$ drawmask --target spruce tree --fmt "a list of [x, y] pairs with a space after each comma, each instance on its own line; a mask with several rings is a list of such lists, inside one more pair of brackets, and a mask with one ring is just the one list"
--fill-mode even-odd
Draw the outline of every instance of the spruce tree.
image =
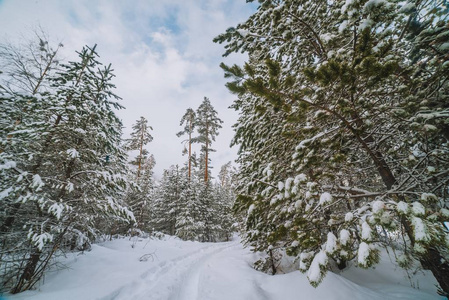
[[177, 236], [184, 240], [198, 240], [199, 231], [201, 227], [199, 223], [199, 219], [200, 213], [199, 206], [197, 202], [196, 191], [198, 185], [197, 178], [191, 175], [190, 180], [186, 181], [184, 186], [181, 191], [180, 197], [180, 201], [181, 205], [178, 217], [176, 221], [176, 236]]
[[[155, 191], [155, 183], [153, 171], [156, 162], [153, 155], [148, 155], [148, 152], [144, 149], [142, 153], [141, 164], [141, 176], [136, 179], [136, 171], [130, 171], [129, 176], [129, 181], [133, 182], [134, 184], [128, 186], [126, 194], [126, 202], [130, 208], [134, 213], [136, 220], [137, 229], [142, 230], [149, 233], [152, 229], [150, 225], [152, 212], [151, 209], [153, 199], [154, 201]], [[137, 159], [131, 163], [138, 166], [139, 158], [135, 158]]]
[[215, 185], [215, 192], [217, 201], [216, 208], [216, 221], [219, 225], [220, 230], [219, 235], [219, 240], [224, 240], [229, 241], [233, 232], [237, 229], [234, 225], [236, 221], [233, 215], [232, 211], [232, 207], [234, 203], [235, 199], [235, 195], [234, 191], [235, 187], [233, 183], [234, 182], [235, 170], [231, 164], [231, 162], [229, 162], [224, 165], [221, 168], [218, 176], [219, 180]]
[[153, 215], [154, 217], [152, 221], [153, 227], [156, 231], [160, 231], [167, 234], [175, 235], [177, 228], [177, 222], [183, 202], [181, 204], [181, 194], [187, 178], [181, 174], [181, 171], [178, 165], [171, 167], [163, 172], [163, 176], [157, 190], [153, 206]]
[[[122, 125], [112, 109], [120, 109], [119, 98], [113, 93], [114, 85], [110, 82], [113, 77], [111, 66], [103, 66], [98, 62], [95, 48], [84, 47], [79, 53], [79, 61], [61, 65], [61, 71], [52, 77], [52, 89], [41, 94], [28, 96], [25, 102], [29, 108], [20, 112], [26, 117], [2, 137], [4, 151], [0, 154], [1, 164], [9, 166], [1, 169], [1, 177], [2, 205], [6, 205], [7, 214], [1, 216], [3, 249], [9, 251], [8, 259], [1, 259], [2, 270], [8, 270], [2, 281], [3, 289], [11, 289], [12, 294], [31, 288], [37, 283], [48, 266], [57, 249], [63, 247], [84, 249], [111, 225], [111, 221], [128, 222], [134, 219], [133, 215], [123, 204], [121, 199], [125, 188], [126, 156], [124, 150], [120, 147]], [[21, 234], [9, 235], [8, 232], [16, 231]], [[106, 155], [110, 157], [109, 163], [105, 161]]]
[[[198, 194], [203, 181], [202, 174], [204, 173], [197, 167], [199, 167], [197, 162], [196, 153], [193, 152], [191, 162], [191, 174], [190, 179], [181, 181], [183, 182], [180, 197], [180, 207], [179, 214], [176, 221], [176, 229], [177, 227], [176, 235], [185, 240], [200, 240], [204, 225], [201, 212], [202, 206], [199, 200]], [[188, 178], [188, 164], [181, 169], [181, 173], [184, 178]]]

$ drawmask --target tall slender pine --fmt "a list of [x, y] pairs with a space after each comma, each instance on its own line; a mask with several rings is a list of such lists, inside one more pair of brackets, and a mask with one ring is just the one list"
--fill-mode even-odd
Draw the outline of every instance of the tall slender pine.
[[148, 125], [148, 121], [143, 116], [132, 126], [133, 132], [131, 133], [131, 137], [128, 141], [128, 148], [131, 150], [138, 150], [139, 154], [137, 158], [137, 164], [138, 168], [137, 173], [137, 178], [139, 178], [141, 169], [142, 163], [144, 159], [144, 146], [153, 140], [153, 138], [150, 133], [150, 130], [152, 130], [152, 127]]
[[201, 144], [201, 151], [204, 156], [204, 181], [208, 183], [209, 177], [209, 153], [215, 151], [215, 150], [211, 148], [212, 142], [215, 141], [215, 137], [219, 134], [218, 129], [222, 128], [221, 124], [224, 122], [218, 118], [217, 113], [210, 101], [206, 96], [203, 101], [196, 111], [197, 119], [196, 123], [197, 127], [198, 136], [193, 139], [193, 141]]
[[184, 142], [188, 142], [188, 175], [189, 181], [191, 180], [192, 168], [192, 134], [194, 131], [196, 123], [196, 115], [193, 109], [189, 108], [188, 108], [182, 118], [180, 122], [180, 126], [184, 125], [184, 129], [176, 134], [179, 137], [185, 134], [188, 134], [188, 140]]

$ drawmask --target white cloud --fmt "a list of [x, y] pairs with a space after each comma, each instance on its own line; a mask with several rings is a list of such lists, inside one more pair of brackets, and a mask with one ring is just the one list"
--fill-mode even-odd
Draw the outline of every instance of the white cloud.
[[73, 59], [75, 55], [74, 51], [85, 45], [97, 44], [101, 63], [112, 63], [116, 76], [117, 94], [123, 98], [122, 104], [127, 108], [118, 113], [127, 128], [124, 133], [129, 134], [129, 127], [143, 114], [154, 128], [154, 141], [148, 145], [148, 150], [156, 156], [156, 173], [160, 175], [163, 169], [173, 164], [183, 164], [181, 139], [174, 135], [180, 130], [179, 121], [188, 107], [197, 108], [205, 96], [209, 97], [220, 117], [225, 123], [213, 146], [218, 151], [211, 155], [212, 163], [215, 168], [214, 173], [218, 172], [221, 165], [236, 158], [236, 149], [228, 149], [233, 133], [231, 127], [236, 120], [236, 113], [227, 109], [235, 97], [227, 92], [222, 72], [217, 65], [223, 60], [230, 62], [242, 62], [245, 57], [236, 55], [230, 59], [224, 59], [220, 56], [224, 51], [223, 47], [212, 42], [213, 37], [247, 18], [255, 8], [241, 0], [228, 0], [200, 1], [196, 0], [132, 1], [91, 1], [23, 0], [19, 1], [5, 0], [0, 3], [0, 37], [7, 36], [13, 40], [20, 33], [30, 31], [30, 28], [41, 25], [52, 38], [65, 44], [63, 56]]

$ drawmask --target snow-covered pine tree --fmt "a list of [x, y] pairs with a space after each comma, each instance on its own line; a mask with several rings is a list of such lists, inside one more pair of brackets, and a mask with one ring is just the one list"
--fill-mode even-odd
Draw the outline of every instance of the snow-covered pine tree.
[[139, 154], [136, 159], [137, 163], [137, 178], [139, 178], [142, 164], [145, 156], [144, 150], [144, 146], [153, 140], [153, 138], [150, 133], [150, 130], [152, 130], [152, 127], [148, 125], [148, 120], [141, 116], [132, 127], [133, 130], [131, 134], [131, 138], [128, 141], [128, 150], [138, 150]]
[[186, 134], [188, 135], [188, 140], [184, 141], [182, 141], [188, 144], [188, 175], [189, 181], [191, 180], [192, 168], [192, 134], [194, 131], [196, 123], [196, 115], [194, 110], [190, 108], [188, 108], [185, 113], [181, 119], [180, 123], [180, 127], [184, 125], [184, 129], [176, 134], [179, 137]]
[[[241, 147], [239, 160], [248, 188], [241, 186], [236, 206], [247, 211], [247, 241], [258, 249], [286, 248], [288, 253], [299, 258], [301, 270], [308, 272], [309, 281], [315, 286], [321, 281], [332, 260], [344, 267], [346, 260], [355, 260], [362, 268], [371, 266], [378, 261], [377, 250], [378, 244], [396, 243], [403, 251], [398, 260], [403, 266], [410, 257], [418, 258], [423, 267], [432, 271], [444, 293], [448, 294], [449, 260], [447, 256], [447, 242], [442, 223], [448, 216], [448, 197], [445, 188], [448, 177], [448, 141], [444, 130], [447, 123], [448, 59], [446, 41], [447, 15], [439, 14], [430, 2], [405, 2], [364, 0], [335, 2], [321, 1], [268, 1], [262, 1], [256, 13], [243, 23], [216, 38], [216, 42], [226, 42], [226, 55], [234, 51], [248, 51], [250, 55], [259, 57], [259, 65], [246, 64], [244, 68], [223, 66], [226, 76], [234, 79], [227, 86], [240, 95], [234, 106], [241, 111], [235, 140]], [[272, 125], [275, 135], [263, 128], [250, 128], [248, 122], [269, 113], [286, 115]], [[271, 153], [262, 151], [268, 144], [287, 145], [287, 149]], [[283, 160], [279, 170], [278, 153], [286, 153], [291, 159]], [[404, 235], [402, 240], [392, 239], [396, 234]]]
[[129, 188], [127, 192], [126, 201], [130, 206], [135, 214], [137, 222], [137, 226], [140, 230], [151, 231], [149, 227], [152, 196], [154, 195], [154, 185], [153, 170], [155, 163], [154, 156], [149, 154], [148, 150], [143, 147], [153, 140], [153, 138], [150, 133], [152, 127], [148, 125], [148, 121], [144, 117], [140, 117], [132, 127], [131, 138], [127, 140], [127, 146], [128, 150], [136, 150], [140, 152], [130, 164], [137, 167], [137, 171], [133, 170], [130, 174], [134, 179], [135, 185]]
[[217, 203], [216, 195], [213, 189], [213, 185], [211, 181], [206, 182], [199, 180], [198, 187], [196, 197], [196, 201], [198, 209], [199, 215], [197, 223], [198, 225], [198, 237], [199, 241], [204, 242], [214, 242], [218, 240], [218, 233], [220, 230], [217, 218], [217, 211], [216, 207]]
[[138, 213], [139, 218], [140, 218], [143, 230], [149, 231], [150, 229], [149, 227], [151, 211], [150, 213], [151, 203], [154, 197], [155, 189], [154, 174], [153, 170], [156, 163], [154, 156], [151, 154], [145, 161], [142, 168], [143, 172], [141, 177], [138, 183], [142, 193], [145, 197]]
[[[189, 184], [186, 191], [183, 196], [190, 197], [189, 199], [183, 198], [182, 202], [187, 201], [188, 205], [193, 211], [188, 211], [186, 206], [183, 206], [180, 212], [180, 218], [177, 223], [181, 226], [178, 233], [186, 238], [194, 238], [203, 241], [213, 241], [217, 240], [217, 222], [215, 222], [216, 205], [215, 196], [210, 179], [209, 170], [210, 166], [209, 152], [214, 151], [211, 147], [212, 142], [214, 141], [222, 122], [217, 116], [217, 113], [211, 104], [209, 99], [205, 97], [202, 103], [198, 108], [195, 114], [193, 110], [188, 109], [181, 121], [181, 125], [186, 123], [185, 129], [177, 134], [179, 136], [188, 132], [189, 136], [189, 150], [191, 143], [201, 143], [201, 151], [198, 171], [203, 174], [203, 183], [197, 181], [199, 174], [195, 171], [195, 180]], [[192, 175], [192, 171], [190, 163], [192, 159], [190, 157], [188, 177], [190, 182]], [[194, 126], [197, 130], [198, 136], [192, 138], [191, 135]]]
[[180, 202], [181, 204], [179, 214], [176, 221], [176, 236], [177, 236], [184, 240], [198, 240], [199, 231], [202, 226], [199, 223], [199, 217], [200, 215], [199, 206], [197, 203], [196, 190], [199, 182], [197, 176], [191, 176], [190, 179], [185, 182], [185, 186], [182, 188], [180, 196]]
[[147, 150], [143, 148], [141, 159], [137, 158], [130, 163], [137, 166], [140, 160], [141, 166], [141, 175], [136, 179], [136, 170], [131, 170], [128, 176], [130, 181], [134, 183], [128, 187], [126, 194], [126, 202], [135, 215], [137, 228], [146, 232], [150, 232], [152, 230], [150, 226], [151, 211], [151, 207], [155, 192], [154, 174], [153, 170], [156, 163], [154, 156], [149, 154]]
[[[276, 188], [276, 183], [286, 176], [293, 176], [294, 171], [290, 169], [292, 150], [297, 144], [298, 137], [290, 133], [286, 134], [284, 129], [285, 121], [289, 116], [287, 112], [275, 105], [274, 99], [267, 101], [262, 97], [247, 92], [241, 93], [240, 82], [231, 82], [226, 85], [230, 90], [240, 96], [231, 107], [239, 111], [238, 123], [234, 125], [235, 135], [231, 145], [239, 145], [238, 157], [237, 161], [241, 167], [236, 175], [236, 184], [237, 198], [234, 209], [238, 215], [244, 215], [246, 222], [246, 241], [252, 245], [255, 251], [263, 251], [268, 249], [276, 251], [283, 247], [282, 243], [277, 243], [275, 231], [284, 224], [283, 220], [275, 217], [280, 213], [272, 208], [272, 204], [263, 197], [254, 196], [261, 195], [268, 187]], [[245, 72], [255, 75], [265, 70], [265, 64], [260, 52], [250, 53], [250, 59], [243, 70], [236, 66], [229, 68], [223, 64], [222, 66], [228, 74], [237, 74], [242, 77]], [[270, 264], [266, 264], [272, 273], [276, 273]], [[269, 162], [270, 171], [267, 170], [267, 162]], [[260, 220], [271, 220], [266, 222]]]
[[182, 174], [182, 171], [177, 164], [176, 166], [172, 166], [163, 172], [163, 175], [158, 187], [153, 204], [153, 211], [152, 226], [156, 231], [160, 231], [171, 235], [175, 235], [177, 229], [176, 225], [182, 204], [181, 201], [181, 194], [187, 180], [187, 177]]
[[224, 240], [228, 241], [231, 237], [232, 233], [238, 229], [233, 226], [236, 220], [233, 215], [232, 211], [232, 207], [234, 203], [235, 197], [234, 189], [233, 180], [235, 170], [230, 161], [221, 167], [218, 177], [219, 181], [214, 186], [217, 201], [216, 208], [216, 219], [220, 229], [219, 236], [219, 240]]
[[[1, 164], [9, 167], [2, 169], [2, 203], [21, 203], [20, 210], [6, 216], [2, 221], [2, 227], [8, 222], [9, 228], [24, 228], [28, 232], [24, 238], [5, 241], [9, 255], [2, 258], [2, 270], [9, 270], [2, 283], [4, 289], [10, 289], [14, 293], [30, 288], [38, 282], [58, 248], [63, 247], [85, 247], [106, 229], [100, 228], [114, 221], [127, 222], [134, 219], [133, 215], [123, 204], [121, 200], [126, 184], [124, 177], [126, 170], [126, 154], [120, 146], [122, 125], [113, 110], [121, 108], [113, 91], [114, 85], [110, 82], [113, 76], [111, 66], [104, 67], [96, 60], [98, 56], [94, 48], [84, 47], [79, 54], [80, 61], [61, 65], [61, 71], [52, 78], [52, 90], [29, 99], [26, 104], [34, 107], [25, 111], [29, 115], [20, 122], [13, 131], [9, 132], [11, 143], [7, 142], [1, 157]], [[106, 156], [111, 157], [108, 164], [105, 160]]]
[[206, 96], [203, 101], [196, 111], [196, 124], [198, 135], [191, 141], [201, 144], [201, 152], [204, 158], [204, 181], [207, 182], [209, 181], [209, 153], [215, 151], [211, 146], [212, 142], [215, 141], [215, 137], [219, 134], [218, 131], [222, 126], [223, 121], [217, 117], [217, 113], [210, 101]]
[[[199, 165], [196, 157], [196, 153], [193, 153], [191, 157], [191, 174], [190, 179], [184, 180], [183, 183], [180, 196], [180, 203], [181, 203], [176, 225], [177, 230], [175, 235], [185, 240], [202, 240], [205, 223], [202, 212], [203, 207], [200, 201], [199, 192], [203, 184], [204, 178], [204, 171]], [[181, 170], [181, 173], [188, 179], [188, 162]]]
[[204, 221], [202, 217], [202, 206], [199, 200], [199, 192], [204, 180], [204, 173], [198, 167], [196, 156], [195, 152], [192, 156], [192, 170], [190, 180], [188, 178], [188, 165], [184, 166], [182, 173], [185, 178], [183, 182], [184, 183], [181, 191], [180, 200], [181, 204], [176, 226], [177, 230], [176, 235], [185, 240], [201, 240], [203, 229], [204, 231]]
[[232, 162], [230, 161], [222, 166], [221, 165], [220, 171], [218, 175], [219, 185], [223, 187], [224, 188], [231, 188], [233, 183], [233, 178], [235, 174], [235, 167], [232, 166]]

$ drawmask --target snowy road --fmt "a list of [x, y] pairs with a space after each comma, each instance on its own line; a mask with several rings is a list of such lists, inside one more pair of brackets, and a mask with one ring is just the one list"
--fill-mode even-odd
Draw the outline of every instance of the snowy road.
[[149, 299], [177, 299], [181, 300], [198, 299], [212, 299], [213, 295], [206, 282], [210, 275], [208, 272], [211, 266], [207, 263], [214, 259], [218, 259], [218, 254], [224, 251], [228, 251], [241, 247], [237, 241], [230, 243], [223, 243], [212, 245], [208, 245], [193, 252], [174, 259], [163, 262], [144, 273], [139, 280], [130, 283], [120, 288], [101, 300]]
[[[66, 269], [48, 274], [43, 285], [37, 290], [7, 296], [8, 300], [148, 300], [300, 300], [319, 299], [334, 300], [359, 299], [368, 300], [407, 299], [443, 299], [436, 295], [434, 286], [435, 280], [423, 274], [417, 277], [415, 284], [419, 284], [420, 289], [413, 289], [402, 271], [387, 259], [379, 264], [376, 269], [370, 271], [354, 268], [339, 275], [329, 272], [318, 288], [311, 287], [305, 275], [297, 272], [272, 276], [254, 270], [251, 266], [258, 256], [242, 246], [238, 240], [225, 243], [209, 243], [187, 242], [169, 237], [163, 240], [134, 239], [124, 238], [92, 246], [93, 250], [80, 255], [75, 253], [61, 259], [60, 263], [66, 265]], [[140, 256], [154, 253], [153, 259], [143, 262], [139, 260]]]
[[254, 260], [254, 254], [243, 248], [239, 241], [229, 242], [230, 243], [205, 244], [200, 248], [187, 254], [160, 263], [143, 273], [140, 278], [122, 286], [100, 300], [124, 300], [135, 299], [168, 300], [266, 300], [337, 299], [347, 299], [349, 294], [351, 299], [377, 300], [394, 299], [430, 299], [428, 294], [421, 294], [417, 291], [409, 288], [404, 288], [395, 284], [389, 287], [392, 293], [386, 294], [381, 291], [387, 289], [389, 285], [384, 285], [377, 291], [357, 284], [333, 273], [329, 273], [327, 279], [316, 289], [309, 285], [305, 276], [297, 272], [275, 276], [271, 276], [255, 271], [250, 265]]

